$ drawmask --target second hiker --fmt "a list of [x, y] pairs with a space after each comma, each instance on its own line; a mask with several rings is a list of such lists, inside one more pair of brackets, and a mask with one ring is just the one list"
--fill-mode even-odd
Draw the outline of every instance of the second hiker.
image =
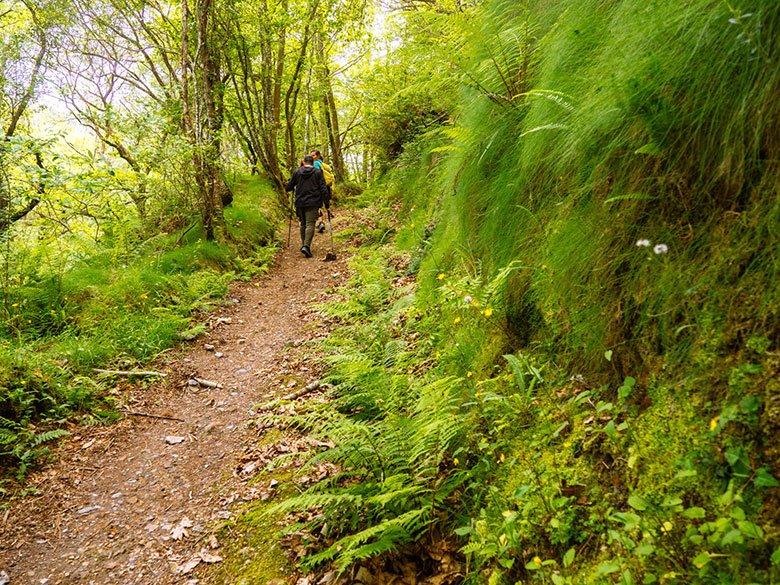
[[[318, 150], [313, 150], [311, 154], [314, 160], [314, 167], [322, 171], [325, 180], [328, 193], [324, 201], [325, 208], [329, 210], [333, 192], [333, 186], [335, 182], [335, 178], [331, 166], [325, 162], [320, 151]], [[325, 230], [325, 225], [321, 218], [317, 227], [317, 231], [322, 234]], [[320, 217], [322, 217], [322, 212], [320, 212]]]
[[302, 166], [296, 169], [286, 187], [287, 192], [294, 190], [296, 214], [300, 222], [300, 232], [302, 244], [301, 253], [308, 258], [312, 257], [311, 246], [320, 207], [324, 204], [329, 204], [329, 195], [323, 172], [314, 167], [314, 158], [310, 155], [305, 155]]

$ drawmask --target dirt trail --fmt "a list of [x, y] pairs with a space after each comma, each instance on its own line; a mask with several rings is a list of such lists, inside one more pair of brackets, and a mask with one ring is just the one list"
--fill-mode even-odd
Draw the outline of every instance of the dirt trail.
[[[293, 347], [299, 359], [312, 349], [300, 343], [325, 334], [325, 328], [312, 306], [328, 297], [333, 286], [346, 278], [344, 253], [337, 262], [323, 263], [322, 248], [314, 259], [306, 260], [293, 250], [282, 253], [275, 268], [258, 282], [235, 285], [229, 295], [234, 304], [210, 316], [211, 332], [164, 358], [157, 367], [169, 375], [164, 381], [132, 389], [127, 397], [132, 410], [178, 418], [182, 421], [131, 416], [110, 427], [77, 428], [59, 450], [57, 463], [32, 477], [30, 483], [41, 493], [15, 502], [6, 513], [0, 513], [0, 570], [8, 573], [11, 584], [136, 584], [198, 583], [192, 573], [180, 574], [188, 563], [214, 561], [220, 550], [209, 529], [229, 515], [230, 502], [240, 496], [243, 484], [234, 472], [242, 450], [256, 440], [256, 433], [246, 426], [254, 405], [298, 389], [318, 376], [305, 359], [297, 365], [287, 356]], [[186, 383], [195, 377], [220, 383], [220, 388], [194, 387]]]

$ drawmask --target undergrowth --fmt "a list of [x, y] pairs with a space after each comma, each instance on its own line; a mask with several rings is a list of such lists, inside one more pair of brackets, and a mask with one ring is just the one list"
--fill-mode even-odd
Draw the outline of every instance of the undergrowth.
[[[342, 571], [370, 557], [402, 551], [433, 527], [461, 541], [471, 581], [561, 582], [770, 583], [770, 556], [777, 563], [776, 535], [761, 510], [768, 489], [779, 485], [755, 452], [760, 399], [743, 395], [745, 385], [766, 374], [760, 363], [768, 359], [761, 344], [753, 349], [751, 364], [730, 370], [734, 396], [722, 404], [720, 416], [710, 418], [695, 398], [680, 402], [680, 391], [659, 372], [641, 384], [631, 376], [616, 384], [593, 385], [528, 352], [504, 355], [487, 374], [467, 370], [462, 377], [448, 376], [439, 347], [458, 328], [494, 330], [498, 292], [513, 270], [505, 270], [491, 281], [454, 281], [444, 273], [437, 277], [437, 311], [422, 309], [416, 286], [393, 268], [389, 250], [375, 249], [353, 259], [355, 276], [343, 295], [347, 300], [326, 305], [322, 311], [346, 323], [325, 341], [333, 401], [315, 404], [285, 423], [336, 446], [309, 459], [308, 466], [326, 461], [337, 464], [342, 471], [299, 496], [290, 497], [271, 509], [273, 515], [300, 510], [316, 511], [306, 526], [320, 550], [302, 560], [306, 569], [332, 561]], [[473, 364], [468, 348], [455, 345], [450, 356]]]
[[30, 465], [46, 452], [46, 443], [67, 434], [63, 428], [71, 419], [90, 424], [115, 418], [108, 381], [97, 378], [92, 368], [130, 369], [146, 362], [181, 340], [194, 337], [201, 330], [191, 317], [218, 305], [232, 279], [249, 277], [265, 269], [274, 253], [273, 236], [272, 194], [266, 184], [253, 180], [239, 183], [235, 203], [224, 212], [230, 240], [224, 244], [204, 241], [199, 225], [125, 246], [113, 242], [68, 254], [34, 246], [6, 251], [4, 258], [6, 268], [0, 300], [0, 312], [5, 313], [0, 334], [0, 463], [4, 476], [23, 477]]
[[777, 44], [780, 14], [774, 2], [528, 2], [491, 1], [476, 10], [466, 34], [467, 71], [461, 79], [463, 101], [451, 124], [428, 130], [405, 145], [389, 173], [364, 195], [374, 206], [371, 215], [396, 218], [399, 228], [390, 246], [380, 237], [354, 260], [355, 276], [342, 301], [323, 309], [344, 324], [327, 342], [334, 402], [297, 416], [296, 425], [337, 446], [313, 459], [334, 461], [343, 472], [280, 504], [275, 511], [314, 510], [309, 527], [319, 546], [303, 565], [334, 563], [341, 571], [367, 558], [408, 550], [426, 535], [441, 534], [458, 541], [470, 583], [674, 583], [727, 584], [771, 583], [779, 578], [778, 486], [777, 317]]

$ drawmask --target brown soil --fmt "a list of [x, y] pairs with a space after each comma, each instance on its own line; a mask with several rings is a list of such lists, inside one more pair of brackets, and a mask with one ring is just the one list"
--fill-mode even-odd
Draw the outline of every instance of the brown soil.
[[[211, 531], [231, 514], [230, 505], [246, 489], [239, 470], [241, 453], [257, 441], [257, 432], [247, 426], [256, 405], [297, 390], [317, 378], [311, 346], [302, 343], [326, 335], [326, 327], [313, 306], [331, 296], [333, 287], [348, 276], [343, 253], [337, 262], [321, 262], [322, 249], [318, 258], [306, 260], [296, 251], [283, 252], [270, 274], [254, 282], [235, 285], [229, 296], [231, 304], [209, 317], [210, 332], [160, 360], [156, 368], [168, 374], [164, 381], [133, 385], [123, 397], [127, 410], [178, 418], [184, 422], [130, 415], [111, 427], [78, 427], [56, 452], [57, 463], [31, 477], [29, 483], [39, 494], [17, 499], [5, 513], [0, 512], [0, 582], [5, 570], [12, 584], [159, 584], [197, 582], [193, 577], [207, 562], [219, 562], [220, 544]], [[193, 377], [220, 383], [219, 389], [187, 385]], [[200, 562], [199, 570], [184, 572], [195, 562]]]

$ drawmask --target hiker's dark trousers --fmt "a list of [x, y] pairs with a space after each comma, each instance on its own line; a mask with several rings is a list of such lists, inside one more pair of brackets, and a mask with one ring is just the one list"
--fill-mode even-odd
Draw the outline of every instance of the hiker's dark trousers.
[[296, 207], [297, 216], [300, 222], [300, 232], [302, 245], [310, 248], [313, 240], [319, 208], [318, 206], [314, 206], [310, 207]]

